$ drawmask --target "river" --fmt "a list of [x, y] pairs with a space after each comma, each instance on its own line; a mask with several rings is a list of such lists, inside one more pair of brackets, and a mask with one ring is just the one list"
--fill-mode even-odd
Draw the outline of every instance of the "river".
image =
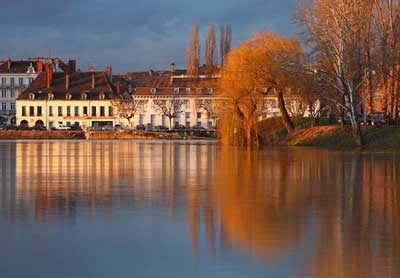
[[253, 152], [235, 148], [222, 148], [216, 144], [204, 142], [62, 141], [2, 141], [0, 147], [0, 277], [97, 277], [339, 277], [400, 277], [400, 154], [393, 152], [369, 152], [345, 150], [322, 150], [310, 148], [271, 148]]

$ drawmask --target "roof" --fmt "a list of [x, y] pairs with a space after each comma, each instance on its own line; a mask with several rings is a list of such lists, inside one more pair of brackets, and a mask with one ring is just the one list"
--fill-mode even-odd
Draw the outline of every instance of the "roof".
[[[175, 88], [170, 87], [164, 88], [139, 87], [135, 90], [134, 96], [178, 96], [182, 97], [187, 96], [210, 96], [210, 91], [206, 88], [194, 88], [189, 90], [188, 88]], [[179, 89], [179, 93], [178, 94], [178, 90]]]
[[16, 61], [6, 60], [4, 61], [0, 61], [0, 73], [9, 73], [7, 74], [16, 73], [20, 74], [25, 73], [27, 73], [30, 66], [34, 66], [35, 71], [37, 71], [37, 62], [35, 61], [28, 60]]
[[[18, 98], [19, 100], [24, 99], [29, 99], [30, 94], [34, 94], [36, 99], [48, 99], [49, 92], [53, 94], [55, 99], [65, 100], [67, 94], [70, 94], [72, 100], [80, 100], [82, 97], [82, 93], [86, 93], [88, 99], [99, 99], [100, 95], [104, 93], [106, 99], [113, 99], [116, 95], [116, 91], [105, 72], [74, 72], [69, 74], [61, 72], [62, 73], [53, 73], [50, 88], [47, 88], [47, 72], [42, 72], [33, 82]], [[69, 78], [69, 89], [66, 88], [66, 78], [67, 74]], [[95, 83], [94, 89], [92, 87], [92, 75], [93, 75]]]

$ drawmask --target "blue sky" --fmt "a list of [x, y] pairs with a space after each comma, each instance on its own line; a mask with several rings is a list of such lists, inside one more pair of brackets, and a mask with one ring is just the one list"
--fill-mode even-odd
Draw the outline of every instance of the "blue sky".
[[296, 6], [296, 0], [205, 0], [199, 1], [187, 0], [36, 0], [1, 0], [0, 34], [2, 39], [0, 46], [0, 58], [18, 58], [38, 56], [57, 56], [65, 59], [74, 58], [78, 60], [78, 67], [85, 71], [92, 63], [98, 70], [112, 64], [114, 72], [167, 68], [172, 61], [180, 67], [185, 66], [185, 53], [193, 22], [197, 22], [200, 27], [200, 42], [203, 44], [208, 23], [214, 23], [217, 27], [223, 24], [231, 24], [234, 44], [249, 38], [257, 30], [271, 30], [283, 36], [296, 34], [296, 28], [290, 21]]

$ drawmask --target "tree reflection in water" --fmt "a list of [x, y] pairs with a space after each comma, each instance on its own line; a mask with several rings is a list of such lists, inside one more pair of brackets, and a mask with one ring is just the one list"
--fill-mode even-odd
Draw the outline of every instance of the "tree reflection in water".
[[37, 223], [72, 221], [87, 214], [89, 219], [113, 215], [117, 211], [142, 213], [146, 216], [145, 209], [150, 208], [173, 219], [184, 215], [193, 254], [197, 257], [202, 256], [200, 244], [205, 244], [209, 255], [216, 255], [232, 250], [269, 264], [282, 260], [281, 253], [289, 254], [284, 258], [292, 262], [299, 256], [303, 256], [304, 266], [296, 271], [300, 274], [322, 277], [383, 277], [400, 275], [400, 191], [400, 157], [393, 153], [374, 153], [354, 151], [336, 151], [309, 149], [268, 149], [257, 152], [231, 148], [221, 148], [215, 145], [171, 144], [153, 144], [126, 142], [120, 143], [90, 143], [18, 143], [0, 144], [0, 151], [3, 156], [0, 167], [2, 182], [0, 201], [1, 219], [9, 221], [22, 221], [34, 219]]

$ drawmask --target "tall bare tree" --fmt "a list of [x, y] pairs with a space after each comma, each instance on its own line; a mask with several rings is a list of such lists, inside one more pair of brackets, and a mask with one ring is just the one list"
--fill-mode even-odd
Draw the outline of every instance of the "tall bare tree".
[[199, 27], [197, 23], [195, 23], [192, 28], [192, 32], [189, 44], [187, 51], [186, 63], [187, 65], [187, 74], [191, 76], [197, 76], [199, 75], [200, 55], [200, 48], [198, 35], [199, 31]]
[[228, 54], [231, 49], [231, 45], [232, 35], [231, 27], [229, 25], [225, 25], [221, 27], [220, 34], [220, 51], [221, 67], [223, 67], [225, 62], [226, 55]]
[[372, 14], [373, 0], [314, 0], [312, 5], [300, 5], [300, 9], [301, 15], [299, 19], [299, 23], [305, 26], [314, 49], [326, 62], [326, 67], [314, 66], [313, 71], [320, 82], [333, 88], [340, 94], [344, 101], [343, 103], [336, 101], [341, 98], [335, 98], [336, 104], [341, 106], [350, 118], [351, 123], [354, 133], [358, 139], [358, 143], [362, 145], [362, 136], [360, 126], [358, 120], [358, 115], [362, 101], [360, 98], [362, 89], [370, 75], [374, 72], [370, 65], [365, 61], [366, 46], [363, 40], [365, 33], [369, 28], [369, 15]]
[[208, 31], [206, 41], [205, 58], [207, 74], [211, 76], [212, 75], [214, 74], [216, 66], [217, 61], [216, 44], [216, 37], [215, 26], [211, 23], [208, 28]]

